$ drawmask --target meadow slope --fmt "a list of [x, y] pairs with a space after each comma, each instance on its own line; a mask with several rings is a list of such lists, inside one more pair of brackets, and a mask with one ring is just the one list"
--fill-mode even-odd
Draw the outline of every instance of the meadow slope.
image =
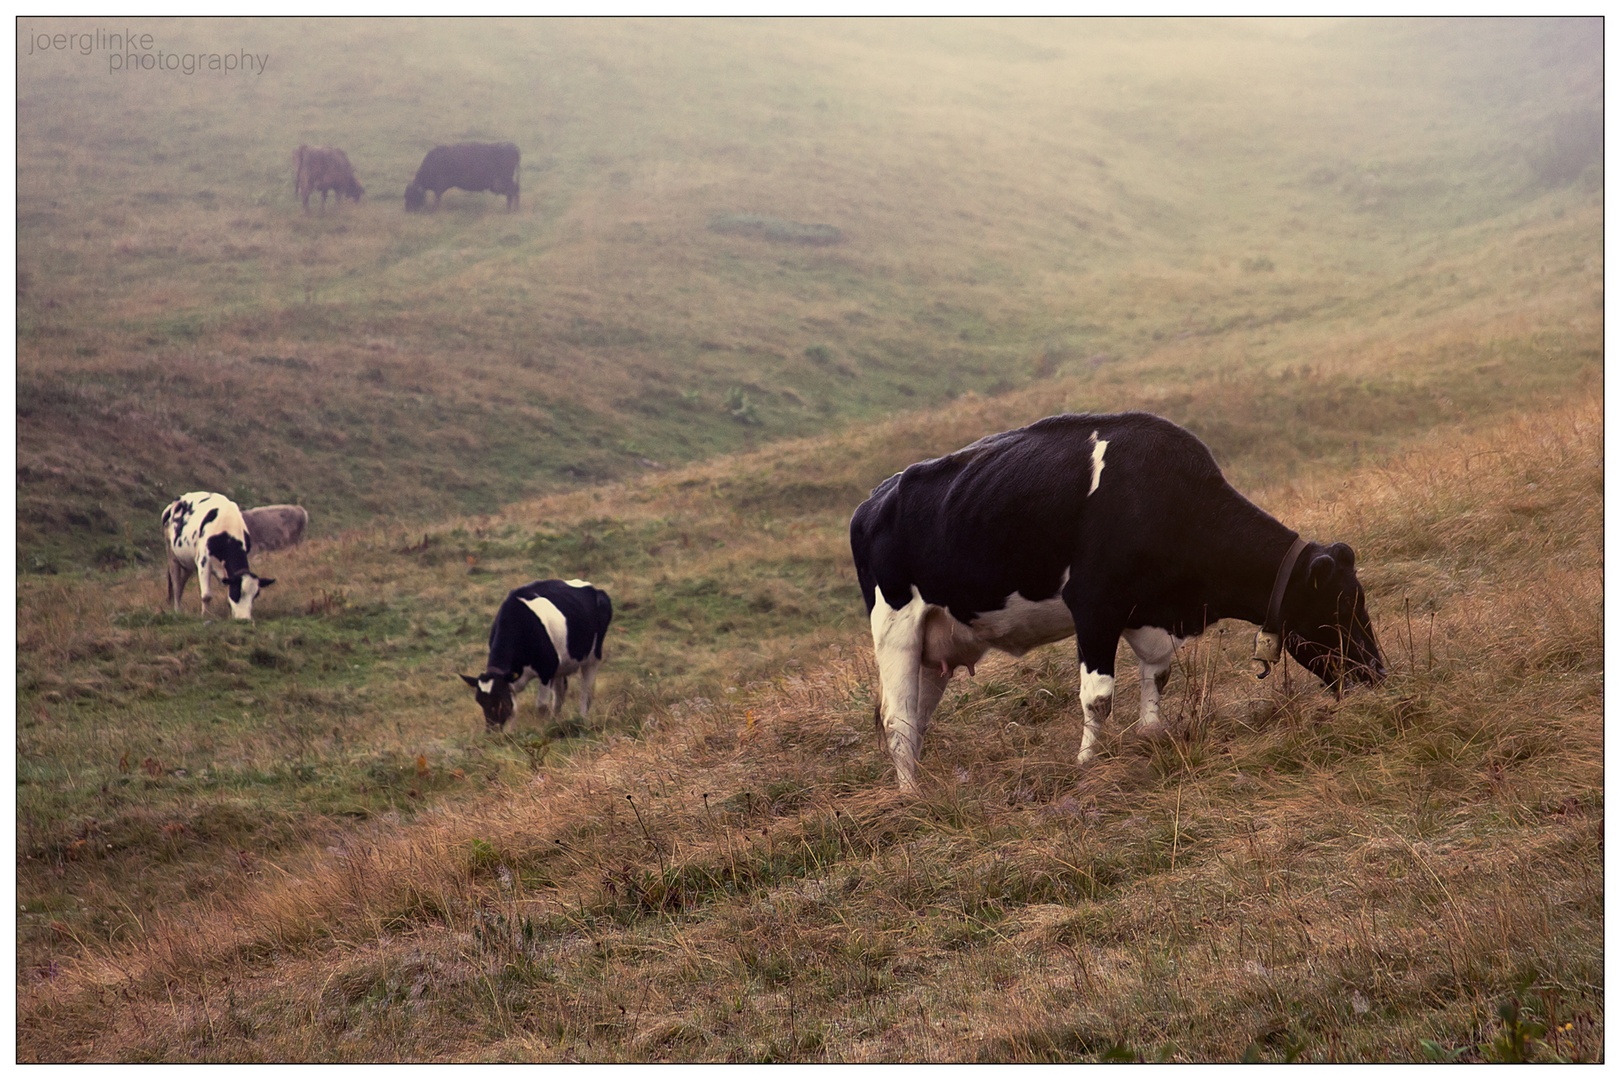
[[[1369, 1060], [1594, 1058], [1602, 1047], [1601, 412], [1594, 393], [1470, 436], [1449, 435], [1339, 477], [1272, 493], [1267, 505], [1310, 535], [1355, 537], [1391, 680], [1336, 702], [1293, 671], [1258, 685], [1246, 673], [1244, 628], [1221, 629], [1182, 656], [1168, 691], [1175, 738], [1147, 745], [1126, 736], [1093, 768], [1072, 765], [1081, 717], [1066, 645], [991, 663], [951, 688], [931, 736], [922, 798], [899, 798], [870, 727], [871, 664], [856, 621], [737, 693], [638, 705], [634, 726], [498, 773], [421, 813], [383, 813], [360, 825], [310, 818], [305, 841], [261, 858], [207, 835], [211, 818], [254, 797], [174, 773], [142, 780], [146, 789], [191, 787], [162, 833], [179, 896], [127, 907], [105, 939], [32, 945], [20, 974], [19, 1054], [30, 1060], [1095, 1060], [1106, 1055], [1193, 1060]], [[79, 889], [111, 888], [123, 857], [93, 848], [61, 865]], [[407, 771], [424, 792], [451, 764], [436, 755]], [[673, 496], [640, 484], [617, 494], [627, 507]], [[566, 497], [521, 511], [567, 519]], [[873, 444], [917, 434], [896, 421]], [[1497, 1015], [1510, 1001], [1522, 1011], [1511, 1029]]]

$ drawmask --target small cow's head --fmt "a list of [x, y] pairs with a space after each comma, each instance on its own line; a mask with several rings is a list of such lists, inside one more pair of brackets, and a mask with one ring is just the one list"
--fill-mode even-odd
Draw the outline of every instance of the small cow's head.
[[1346, 680], [1375, 683], [1385, 676], [1384, 662], [1368, 616], [1364, 592], [1355, 574], [1355, 554], [1348, 544], [1334, 543], [1310, 561], [1303, 587], [1296, 586], [1284, 606], [1287, 648], [1294, 658], [1338, 693]]
[[365, 189], [359, 184], [357, 180], [350, 176], [346, 183], [344, 193], [357, 202], [361, 200]]
[[248, 571], [237, 576], [230, 577], [225, 580], [229, 605], [232, 617], [236, 619], [251, 620], [254, 599], [264, 589], [274, 584], [276, 579], [261, 578]]
[[405, 211], [415, 211], [421, 209], [425, 203], [425, 189], [412, 182], [405, 190]]
[[515, 710], [511, 683], [516, 679], [516, 674], [490, 670], [477, 677], [465, 675], [459, 675], [474, 691], [476, 701], [483, 710], [488, 732], [500, 732]]

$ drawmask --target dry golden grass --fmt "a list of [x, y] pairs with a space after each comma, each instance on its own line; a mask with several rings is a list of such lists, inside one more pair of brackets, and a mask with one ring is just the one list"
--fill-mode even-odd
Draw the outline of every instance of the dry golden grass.
[[[1183, 657], [1166, 702], [1182, 730], [1157, 745], [1124, 739], [1091, 768], [1072, 766], [1080, 716], [1065, 647], [983, 665], [978, 680], [953, 686], [930, 737], [921, 798], [900, 799], [870, 729], [870, 660], [858, 633], [828, 645], [819, 660], [733, 698], [658, 708], [637, 739], [613, 734], [571, 761], [542, 764], [527, 782], [400, 822], [383, 821], [275, 863], [246, 862], [208, 899], [148, 916], [127, 943], [65, 951], [49, 973], [20, 973], [19, 1055], [26, 1060], [1070, 1060], [1122, 1053], [1196, 1061], [1296, 1057], [1306, 1060], [1422, 1060], [1422, 1041], [1478, 1059], [1503, 1031], [1496, 1009], [1533, 972], [1531, 1007], [1549, 1026], [1533, 1053], [1594, 1060], [1602, 1049], [1601, 410], [1591, 396], [1469, 436], [1449, 436], [1324, 488], [1278, 492], [1270, 509], [1309, 534], [1354, 538], [1392, 678], [1337, 703], [1296, 677], [1257, 684], [1243, 673], [1244, 632], [1214, 633]], [[902, 445], [918, 433], [903, 420], [871, 433]], [[639, 497], [695, 497], [671, 477]], [[713, 466], [742, 480], [761, 458]], [[984, 421], [964, 402], [940, 423]]]

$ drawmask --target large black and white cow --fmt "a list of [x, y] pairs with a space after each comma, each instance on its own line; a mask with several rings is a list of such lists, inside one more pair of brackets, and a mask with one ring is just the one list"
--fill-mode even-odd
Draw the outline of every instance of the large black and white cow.
[[194, 491], [181, 496], [164, 510], [161, 518], [168, 552], [168, 596], [175, 612], [180, 612], [183, 590], [192, 573], [198, 574], [203, 616], [207, 616], [207, 606], [212, 594], [212, 580], [216, 578], [225, 583], [231, 615], [238, 619], [251, 619], [254, 599], [261, 590], [275, 583], [273, 579], [259, 577], [250, 572], [248, 557], [252, 542], [238, 505], [222, 494]]
[[474, 690], [477, 703], [482, 707], [488, 731], [500, 731], [514, 712], [514, 695], [532, 680], [538, 680], [536, 709], [547, 709], [554, 717], [562, 705], [569, 677], [577, 673], [580, 680], [580, 716], [587, 715], [603, 647], [603, 641], [612, 617], [612, 605], [607, 593], [583, 580], [536, 580], [511, 591], [498, 609], [490, 634], [487, 666], [482, 676], [459, 676]]
[[879, 485], [851, 518], [851, 546], [872, 629], [880, 692], [876, 716], [903, 789], [911, 791], [926, 725], [956, 667], [972, 667], [992, 647], [1018, 656], [1037, 646], [1076, 635], [1084, 726], [1079, 762], [1089, 761], [1112, 706], [1116, 650], [1122, 635], [1139, 659], [1142, 678], [1139, 731], [1150, 736], [1162, 728], [1159, 703], [1177, 645], [1225, 617], [1261, 624], [1255, 658], [1276, 663], [1283, 644], [1299, 662], [1337, 690], [1347, 680], [1376, 681], [1385, 673], [1349, 545], [1307, 542], [1231, 488], [1204, 444], [1184, 428], [1147, 413], [1061, 415], [980, 440], [952, 454], [913, 465]]
[[424, 207], [426, 193], [430, 191], [434, 194], [434, 208], [438, 207], [443, 192], [453, 187], [472, 192], [488, 191], [506, 195], [508, 211], [516, 209], [520, 198], [519, 168], [521, 154], [515, 143], [466, 143], [436, 146], [426, 154], [413, 180], [405, 189], [405, 209], [410, 212]]

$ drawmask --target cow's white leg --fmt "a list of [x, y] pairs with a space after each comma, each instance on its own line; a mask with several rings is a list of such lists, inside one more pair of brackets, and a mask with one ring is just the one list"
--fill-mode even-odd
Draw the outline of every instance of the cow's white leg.
[[582, 665], [579, 673], [580, 679], [580, 714], [582, 719], [587, 716], [594, 689], [594, 684], [599, 666], [593, 656], [592, 660]]
[[1081, 746], [1076, 759], [1079, 764], [1085, 764], [1096, 754], [1102, 726], [1108, 719], [1113, 704], [1114, 679], [1112, 675], [1093, 672], [1082, 662], [1080, 666], [1081, 678], [1081, 702], [1084, 715], [1084, 731]]
[[1137, 730], [1142, 736], [1153, 737], [1162, 731], [1163, 724], [1160, 708], [1161, 694], [1168, 679], [1176, 650], [1183, 640], [1158, 627], [1145, 627], [1125, 630], [1123, 635], [1138, 658], [1141, 684], [1141, 701]]
[[871, 614], [874, 654], [879, 680], [878, 723], [896, 770], [899, 787], [906, 792], [916, 790], [915, 769], [927, 716], [922, 710], [921, 661], [923, 646], [922, 622], [927, 605], [913, 586], [911, 599], [899, 609], [891, 607], [879, 589], [875, 590], [875, 601]]

